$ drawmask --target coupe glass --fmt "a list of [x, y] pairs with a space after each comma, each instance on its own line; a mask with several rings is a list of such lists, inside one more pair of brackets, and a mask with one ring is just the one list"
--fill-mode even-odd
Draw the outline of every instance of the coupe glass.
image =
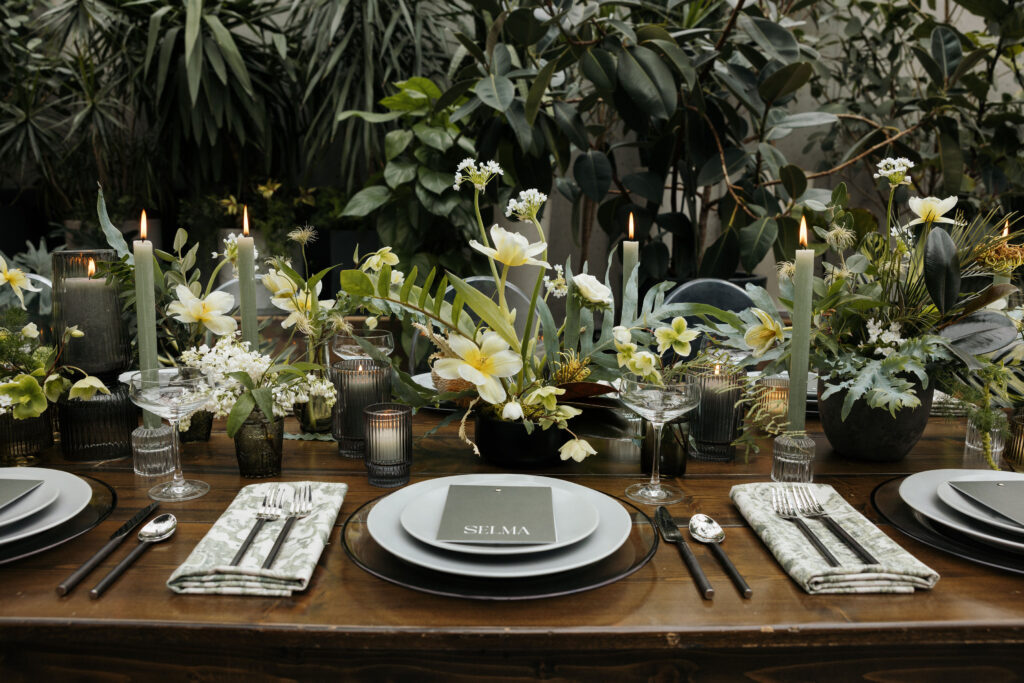
[[333, 339], [332, 346], [335, 353], [341, 359], [365, 358], [370, 356], [359, 343], [356, 338], [361, 339], [375, 347], [384, 355], [390, 355], [395, 347], [394, 339], [392, 333], [386, 330], [361, 328], [363, 329], [354, 329], [349, 333], [339, 333]]
[[675, 503], [684, 500], [684, 494], [678, 489], [660, 482], [660, 454], [663, 428], [666, 423], [677, 419], [698, 406], [700, 399], [700, 388], [697, 383], [684, 379], [662, 385], [646, 383], [632, 377], [622, 377], [619, 392], [620, 399], [634, 412], [651, 423], [654, 429], [654, 450], [650, 481], [632, 485], [625, 490], [629, 499], [645, 504], [658, 505]]
[[136, 405], [168, 421], [172, 431], [172, 454], [174, 469], [173, 480], [151, 487], [148, 495], [155, 500], [170, 502], [190, 500], [205, 495], [209, 490], [209, 484], [196, 480], [185, 480], [182, 473], [178, 424], [180, 420], [205, 404], [208, 400], [209, 383], [206, 377], [195, 368], [181, 368], [175, 373], [160, 372], [156, 370], [133, 373], [129, 379], [130, 397]]

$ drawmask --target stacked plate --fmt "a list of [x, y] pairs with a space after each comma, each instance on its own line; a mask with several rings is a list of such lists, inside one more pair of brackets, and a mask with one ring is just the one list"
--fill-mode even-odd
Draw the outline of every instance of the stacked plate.
[[[1024, 486], [1024, 474], [998, 471], [952, 469], [924, 471], [907, 477], [899, 486], [899, 497], [916, 513], [927, 520], [932, 529], [955, 540], [968, 539], [997, 550], [1017, 554], [1024, 554], [1024, 526], [996, 510], [1000, 505], [999, 491], [1011, 483], [1015, 486]], [[955, 486], [962, 482], [993, 482], [988, 488], [994, 495], [981, 495], [989, 504], [982, 503], [982, 498], [974, 498], [962, 492]], [[967, 484], [963, 489], [974, 488]], [[1004, 507], [1004, 512], [1013, 513]], [[1024, 504], [1020, 508], [1024, 512]]]
[[93, 490], [89, 483], [78, 477], [63, 471], [31, 467], [33, 468], [0, 468], [0, 503], [5, 503], [0, 509], [0, 562], [5, 558], [6, 551], [13, 543], [28, 541], [73, 519], [86, 508], [93, 496]]

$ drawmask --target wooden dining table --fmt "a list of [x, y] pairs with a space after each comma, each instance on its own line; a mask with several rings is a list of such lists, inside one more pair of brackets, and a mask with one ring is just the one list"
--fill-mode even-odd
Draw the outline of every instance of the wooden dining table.
[[[732, 485], [769, 479], [772, 452], [766, 439], [759, 451], [726, 463], [688, 461], [685, 475], [672, 478], [690, 498], [669, 508], [675, 518], [705, 512], [726, 527], [725, 548], [754, 591], [751, 599], [741, 597], [706, 547], [690, 544], [716, 590], [713, 601], [702, 599], [675, 548], [662, 542], [650, 562], [634, 573], [605, 587], [559, 597], [510, 602], [487, 602], [425, 594], [381, 580], [361, 569], [345, 554], [340, 538], [345, 519], [366, 502], [389, 491], [369, 485], [363, 462], [339, 457], [334, 442], [286, 440], [281, 482], [312, 480], [348, 483], [348, 494], [307, 590], [290, 597], [178, 595], [165, 584], [247, 481], [239, 476], [232, 443], [217, 422], [210, 442], [185, 444], [184, 474], [210, 483], [211, 491], [197, 500], [161, 506], [180, 520], [174, 539], [152, 547], [100, 600], [90, 600], [87, 589], [129, 551], [127, 542], [70, 595], [59, 598], [54, 588], [107, 541], [108, 536], [145, 504], [153, 480], [135, 475], [129, 459], [92, 463], [65, 462], [56, 447], [42, 454], [40, 465], [99, 478], [117, 491], [117, 507], [97, 528], [57, 548], [0, 567], [0, 681], [43, 681], [90, 678], [117, 680], [309, 679], [422, 680], [552, 679], [824, 681], [1013, 680], [1024, 671], [1024, 577], [972, 563], [921, 544], [884, 522], [873, 508], [870, 494], [882, 482], [917, 471], [960, 466], [965, 428], [963, 419], [935, 419], [909, 457], [894, 463], [850, 462], [833, 453], [815, 421], [807, 427], [818, 443], [814, 481], [830, 485], [899, 544], [942, 575], [934, 589], [907, 594], [808, 595], [786, 575], [728, 498]], [[497, 471], [459, 442], [454, 424], [416, 442], [411, 481], [455, 474]], [[568, 462], [541, 472], [617, 496], [642, 477], [638, 458], [598, 454], [581, 463]], [[415, 418], [415, 431], [422, 436], [439, 421], [439, 414], [423, 410]]]

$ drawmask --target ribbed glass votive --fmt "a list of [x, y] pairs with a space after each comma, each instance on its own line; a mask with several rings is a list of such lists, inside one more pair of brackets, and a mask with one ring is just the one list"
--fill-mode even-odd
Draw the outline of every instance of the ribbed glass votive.
[[1015, 468], [1018, 468], [1024, 464], [1024, 413], [1019, 412], [1015, 412], [1010, 420], [1009, 427], [1009, 436], [1004, 453], [1004, 457], [1007, 462]]
[[110, 388], [110, 394], [97, 393], [90, 400], [62, 398], [57, 403], [61, 448], [65, 459], [75, 461], [97, 461], [117, 459], [132, 455], [131, 434], [138, 425], [139, 410], [130, 400], [128, 387], [118, 384]]
[[[986, 445], [985, 432], [979, 428], [974, 418], [968, 420], [965, 442], [961, 467], [965, 469], [991, 469], [994, 464], [997, 469], [1001, 465], [1007, 432], [1007, 420], [1004, 413], [998, 412], [994, 414], [994, 422], [988, 432], [988, 440], [989, 454], [986, 453]], [[992, 462], [988, 462], [990, 454]]]
[[69, 339], [61, 358], [63, 364], [79, 368], [88, 373], [99, 377], [109, 384], [113, 384], [117, 374], [128, 368], [132, 359], [129, 338], [120, 313], [121, 307], [117, 289], [113, 282], [108, 283], [101, 273], [101, 264], [118, 260], [113, 249], [55, 251], [52, 255], [53, 277], [53, 317], [55, 324], [55, 336], [59, 341], [68, 327], [77, 326], [84, 336]]
[[698, 365], [686, 373], [689, 379], [700, 385], [701, 393], [700, 402], [690, 422], [690, 453], [695, 459], [710, 461], [731, 461], [736, 453], [732, 443], [738, 435], [743, 415], [743, 406], [737, 403], [742, 395], [746, 372], [741, 368], [720, 363], [710, 363], [705, 365]]
[[365, 430], [364, 411], [368, 406], [386, 401], [391, 395], [391, 368], [389, 364], [367, 358], [339, 360], [332, 364], [332, 378], [338, 393], [337, 403], [339, 407], [335, 415], [332, 433], [337, 442], [340, 455], [351, 458], [362, 458], [364, 454], [364, 436]]
[[787, 375], [770, 375], [757, 380], [756, 394], [758, 421], [762, 426], [771, 424], [783, 430], [788, 420], [788, 408], [789, 380]]
[[773, 457], [771, 479], [777, 482], [795, 482], [808, 483], [813, 481], [813, 460], [815, 456], [815, 441], [806, 435], [784, 435], [777, 436], [773, 444]]
[[409, 482], [412, 457], [412, 411], [411, 407], [395, 403], [379, 403], [367, 407], [364, 411], [365, 431], [365, 463], [367, 468], [369, 483], [374, 486], [390, 488], [403, 485]]
[[50, 411], [49, 406], [39, 417], [16, 420], [9, 412], [0, 416], [0, 466], [26, 466], [35, 465], [38, 461], [37, 453], [53, 445], [53, 428]]

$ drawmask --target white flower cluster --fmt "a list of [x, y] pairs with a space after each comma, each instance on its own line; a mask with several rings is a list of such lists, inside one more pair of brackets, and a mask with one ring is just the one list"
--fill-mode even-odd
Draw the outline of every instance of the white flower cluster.
[[475, 159], [466, 157], [456, 168], [453, 189], [458, 191], [463, 182], [471, 182], [477, 191], [483, 191], [487, 183], [495, 176], [504, 174], [503, 169], [493, 160], [478, 163]]
[[518, 199], [510, 198], [506, 209], [506, 217], [512, 217], [514, 214], [520, 221], [530, 221], [535, 219], [538, 212], [543, 205], [548, 199], [547, 195], [533, 188], [519, 192]]
[[12, 399], [8, 396], [0, 393], [0, 416], [2, 416], [9, 412], [13, 409], [14, 403]]
[[915, 166], [908, 158], [899, 157], [901, 158], [884, 158], [877, 165], [878, 171], [874, 174], [874, 178], [886, 178], [893, 187], [902, 184], [910, 185], [911, 178], [907, 171]]
[[890, 231], [891, 235], [909, 250], [913, 249], [916, 238], [909, 224], [905, 226], [893, 225]]
[[555, 278], [545, 275], [543, 279], [544, 286], [548, 294], [556, 298], [560, 298], [565, 297], [568, 292], [568, 286], [564, 276], [564, 268], [560, 265], [554, 265], [555, 274]]
[[875, 354], [887, 357], [897, 350], [900, 345], [906, 341], [901, 335], [901, 328], [898, 322], [891, 322], [887, 328], [883, 327], [883, 323], [875, 319], [867, 320], [868, 344], [876, 344], [879, 346], [875, 350]]
[[[237, 270], [238, 251], [237, 242], [240, 236], [238, 233], [232, 233], [223, 239], [224, 248], [223, 252], [212, 251], [212, 258], [223, 258], [229, 262]], [[258, 250], [254, 247], [255, 270], [259, 270], [259, 255]]]

